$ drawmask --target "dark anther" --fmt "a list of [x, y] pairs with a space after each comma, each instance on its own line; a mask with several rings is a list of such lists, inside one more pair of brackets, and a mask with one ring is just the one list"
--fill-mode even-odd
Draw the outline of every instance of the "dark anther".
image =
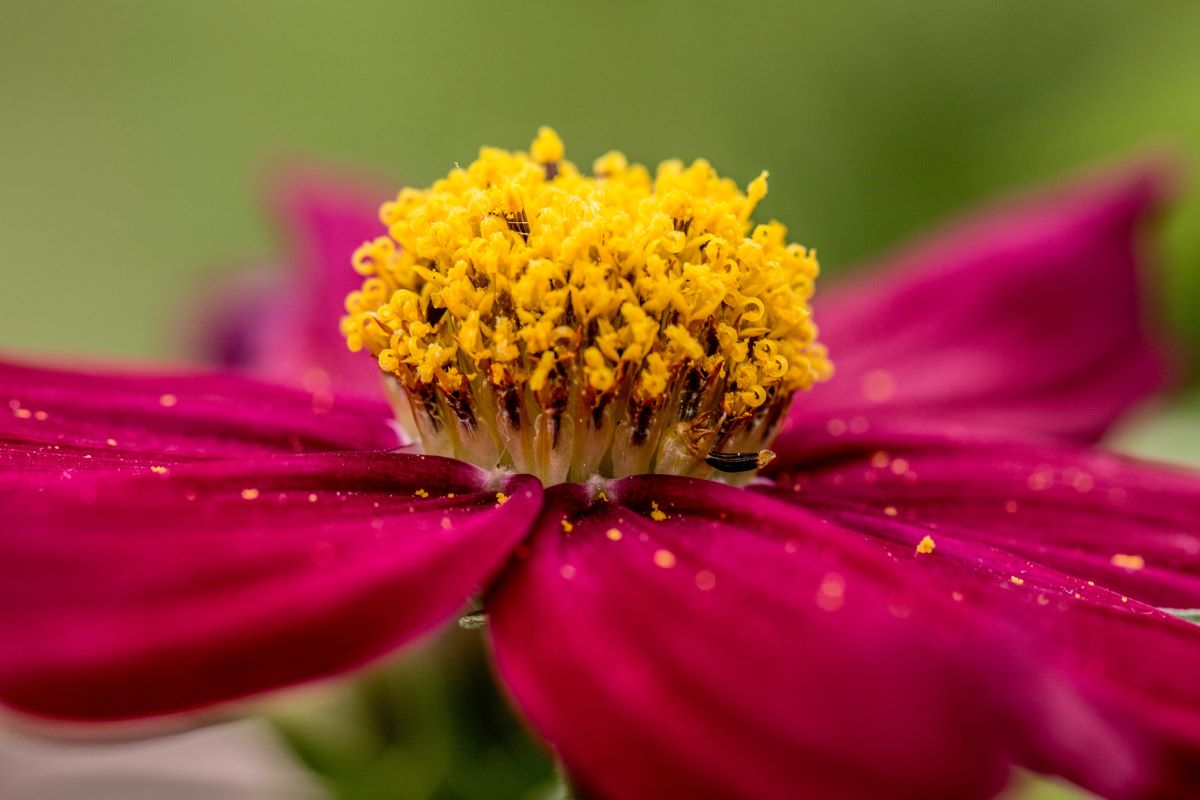
[[687, 232], [693, 219], [689, 217], [684, 219], [674, 219], [674, 229], [679, 232]]
[[592, 410], [592, 427], [597, 430], [602, 426], [604, 412], [611, 397], [611, 394], [601, 394], [596, 397], [596, 403]]
[[636, 446], [644, 443], [648, 437], [653, 411], [651, 404], [644, 404], [638, 410], [636, 416], [635, 427], [631, 439], [632, 443]]
[[565, 305], [565, 309], [563, 321], [564, 326], [573, 327], [575, 322], [575, 314], [572, 290], [568, 289], [567, 301]]
[[683, 387], [681, 391], [680, 408], [678, 416], [681, 421], [689, 421], [695, 416], [699, 409], [701, 390], [701, 377], [697, 369], [689, 369], [685, 375]]
[[506, 214], [505, 219], [510, 230], [514, 231], [521, 235], [522, 238], [526, 243], [530, 234], [530, 227], [524, 209], [512, 214]]
[[425, 315], [429, 324], [436, 325], [444, 315], [447, 310], [447, 308], [434, 306], [430, 301], [425, 310]]
[[514, 387], [507, 387], [502, 390], [501, 400], [510, 423], [514, 430], [521, 430], [520, 417], [519, 396]]
[[555, 161], [543, 164], [544, 171], [546, 180], [549, 181], [553, 180], [559, 173], [559, 163]]
[[441, 411], [436, 402], [436, 399], [432, 391], [425, 391], [416, 395], [417, 405], [425, 412], [434, 431], [440, 431], [444, 426], [441, 416]]
[[446, 403], [460, 420], [464, 426], [473, 431], [477, 427], [477, 423], [469, 396], [466, 392], [460, 390], [451, 392], [446, 395]]

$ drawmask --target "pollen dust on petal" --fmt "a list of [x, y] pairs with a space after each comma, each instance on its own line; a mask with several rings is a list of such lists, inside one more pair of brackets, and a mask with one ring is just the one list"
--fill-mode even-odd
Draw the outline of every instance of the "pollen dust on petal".
[[240, 494], [243, 499], [248, 501], [257, 499], [260, 495], [260, 491], [256, 488], [247, 488], [242, 490]]
[[862, 392], [865, 398], [874, 403], [884, 403], [890, 400], [894, 396], [896, 389], [895, 379], [891, 373], [885, 370], [876, 369], [869, 372], [862, 378]]
[[933, 553], [936, 547], [936, 543], [932, 537], [926, 534], [917, 545], [915, 550], [917, 554], [927, 555]]
[[1134, 571], [1138, 571], [1144, 569], [1146, 565], [1144, 557], [1140, 555], [1132, 554], [1117, 553], [1112, 556], [1111, 563], [1116, 567]]
[[816, 593], [815, 599], [818, 607], [823, 610], [833, 612], [842, 608], [845, 601], [844, 597], [846, 584], [844, 577], [838, 573], [831, 572], [825, 575]]

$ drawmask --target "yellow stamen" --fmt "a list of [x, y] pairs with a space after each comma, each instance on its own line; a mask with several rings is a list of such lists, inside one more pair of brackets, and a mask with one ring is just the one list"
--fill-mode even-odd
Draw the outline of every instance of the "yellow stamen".
[[654, 175], [615, 152], [598, 159], [590, 176], [565, 159], [562, 141], [553, 130], [543, 127], [527, 153], [484, 148], [477, 160], [425, 189], [405, 188], [379, 211], [388, 233], [362, 245], [353, 255], [353, 267], [365, 278], [361, 288], [348, 296], [341, 329], [351, 350], [368, 350], [390, 378], [399, 417], [427, 452], [458, 456], [489, 468], [500, 466], [532, 472], [552, 481], [653, 472], [712, 476], [709, 453], [762, 453], [775, 433], [793, 394], [829, 377], [833, 370], [811, 317], [809, 303], [819, 269], [815, 253], [789, 241], [781, 223], [754, 224], [750, 216], [767, 191], [766, 172], [752, 181], [745, 193], [705, 162], [663, 162]]

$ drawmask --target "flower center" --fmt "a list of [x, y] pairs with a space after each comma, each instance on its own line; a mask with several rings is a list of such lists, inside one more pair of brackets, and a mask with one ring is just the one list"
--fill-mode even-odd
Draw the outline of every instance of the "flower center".
[[378, 359], [401, 423], [427, 452], [534, 474], [549, 482], [656, 472], [705, 477], [751, 472], [770, 459], [768, 447], [795, 393], [829, 377], [833, 371], [808, 308], [819, 268], [814, 252], [789, 242], [780, 223], [752, 224], [750, 215], [767, 190], [765, 172], [743, 192], [704, 161], [662, 163], [654, 177], [616, 152], [599, 158], [588, 176], [564, 159], [563, 143], [552, 130], [543, 127], [528, 154], [485, 148], [469, 167], [455, 169], [428, 189], [404, 189], [379, 212], [389, 234], [359, 247], [352, 261], [365, 283], [348, 297], [341, 327], [351, 350], [365, 349]]

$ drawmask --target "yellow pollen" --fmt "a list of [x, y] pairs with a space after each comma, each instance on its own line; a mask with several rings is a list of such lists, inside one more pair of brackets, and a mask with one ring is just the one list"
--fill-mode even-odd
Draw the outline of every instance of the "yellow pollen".
[[894, 517], [898, 515], [898, 511], [896, 507], [892, 506], [887, 506], [884, 510], [885, 515], [890, 517]]
[[1140, 555], [1132, 554], [1123, 554], [1119, 553], [1113, 555], [1110, 562], [1117, 567], [1129, 570], [1136, 571], [1144, 569], [1146, 565], [1144, 558]]
[[623, 534], [619, 529], [615, 528], [609, 528], [606, 533], [606, 537], [610, 540], [615, 542], [619, 541], [623, 538]]
[[509, 496], [502, 492], [496, 492], [496, 499], [497, 505], [502, 505], [506, 503], [510, 499]]
[[1009, 577], [1012, 584], [1019, 586], [1023, 585], [1026, 581], [1022, 578], [1014, 575]]
[[652, 501], [652, 510], [650, 513], [651, 518], [656, 521], [662, 521], [666, 519], [667, 515], [665, 512], [661, 511], [657, 503]]
[[653, 560], [656, 566], [666, 569], [674, 567], [677, 561], [676, 557], [670, 550], [660, 549], [654, 553]]
[[430, 497], [429, 493], [426, 489], [422, 488], [417, 488], [414, 493], [415, 496], [423, 499]]
[[564, 517], [561, 521], [562, 530], [566, 533], [570, 532], [574, 529], [574, 525]]
[[177, 404], [178, 400], [176, 395], [167, 393], [160, 396], [159, 401], [160, 405], [167, 409], [173, 407]]
[[241, 497], [245, 500], [256, 500], [260, 495], [260, 491], [255, 488], [246, 488], [241, 491]]
[[111, 447], [116, 447], [118, 443], [114, 438], [106, 438], [106, 444]]
[[151, 466], [150, 469], [153, 473], [162, 475], [166, 475], [169, 471], [167, 467], [163, 466], [159, 466]]
[[17, 408], [13, 410], [13, 415], [20, 419], [29, 419], [33, 417], [33, 413], [31, 410], [23, 408]]
[[916, 546], [916, 553], [926, 555], [930, 554], [936, 549], [936, 544], [933, 538], [929, 535], [925, 535]]
[[309, 503], [316, 503], [318, 500], [318, 496], [314, 493], [310, 493], [307, 498]]
[[553, 129], [541, 128], [528, 153], [483, 147], [477, 159], [424, 189], [405, 188], [379, 209], [384, 234], [362, 245], [351, 257], [363, 285], [347, 297], [340, 329], [351, 351], [366, 350], [389, 377], [398, 418], [428, 453], [463, 457], [486, 468], [515, 468], [553, 482], [653, 472], [711, 477], [714, 471], [743, 473], [756, 469], [794, 394], [829, 378], [833, 370], [809, 308], [820, 266], [814, 252], [790, 241], [781, 222], [755, 223], [751, 217], [767, 190], [766, 172], [742, 190], [705, 161], [661, 163], [653, 173], [616, 152], [602, 156], [587, 175], [565, 157], [565, 146]]

